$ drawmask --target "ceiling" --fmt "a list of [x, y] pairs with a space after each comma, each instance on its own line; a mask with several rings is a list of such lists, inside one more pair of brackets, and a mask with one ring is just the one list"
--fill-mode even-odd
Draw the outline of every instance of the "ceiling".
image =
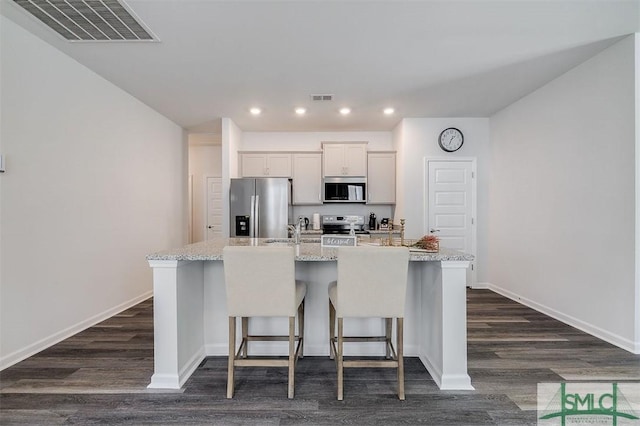
[[[229, 117], [244, 131], [311, 131], [390, 130], [404, 117], [488, 117], [629, 34], [640, 31], [640, 0], [450, 1], [300, 1], [126, 0], [128, 6], [161, 42], [68, 42], [9, 0], [0, 0], [1, 13], [193, 133], [220, 132], [220, 118]], [[334, 94], [334, 101], [311, 101], [309, 94]], [[304, 117], [295, 116], [294, 107], [305, 106], [308, 111]], [[256, 118], [248, 112], [253, 105], [262, 108], [262, 114]], [[352, 114], [343, 117], [337, 112], [343, 106], [352, 107]], [[395, 107], [395, 115], [382, 115], [383, 107]]]

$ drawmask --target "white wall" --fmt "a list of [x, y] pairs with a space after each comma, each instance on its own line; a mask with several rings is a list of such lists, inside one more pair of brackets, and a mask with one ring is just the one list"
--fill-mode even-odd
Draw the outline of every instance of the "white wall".
[[[426, 157], [448, 159], [464, 157], [477, 159], [477, 237], [478, 237], [476, 258], [477, 278], [478, 282], [485, 282], [486, 272], [487, 208], [487, 180], [489, 165], [489, 120], [485, 118], [411, 118], [403, 120], [394, 131], [395, 138], [398, 145], [398, 193], [395, 215], [396, 223], [401, 218], [406, 219], [406, 238], [419, 238], [429, 232], [425, 226], [426, 209], [425, 188], [425, 169], [424, 165]], [[464, 136], [464, 143], [461, 149], [453, 153], [447, 153], [441, 150], [438, 144], [438, 135], [447, 127], [455, 127], [461, 130]]]
[[242, 130], [229, 118], [222, 118], [221, 122], [222, 132], [222, 177], [223, 211], [223, 236], [227, 238], [230, 234], [229, 225], [229, 196], [230, 178], [238, 177], [238, 155], [237, 153], [241, 146], [243, 134]]
[[495, 289], [622, 347], [633, 350], [637, 324], [634, 312], [638, 297], [635, 281], [635, 239], [636, 205], [635, 170], [636, 120], [634, 78], [634, 37], [628, 37], [491, 117], [491, 162], [489, 224], [489, 280]]
[[7, 172], [1, 175], [0, 257], [0, 369], [10, 365], [151, 295], [153, 277], [144, 256], [151, 252], [183, 244], [186, 238], [186, 181], [187, 173], [186, 142], [182, 129], [121, 90], [8, 20], [0, 16], [1, 88], [0, 147], [7, 160]]
[[403, 142], [404, 136], [403, 127], [403, 121], [400, 121], [392, 131], [392, 149], [396, 151], [396, 205], [395, 214], [399, 213], [398, 205], [404, 216], [404, 208], [405, 204], [404, 195], [404, 189], [406, 186], [405, 177], [406, 173], [401, 173], [400, 171], [403, 166], [405, 154]]
[[192, 190], [193, 198], [191, 202], [192, 210], [191, 217], [192, 223], [191, 238], [191, 242], [198, 242], [205, 240], [206, 214], [206, 194], [207, 190], [206, 177], [222, 177], [221, 145], [191, 145], [193, 135], [189, 135], [190, 146], [189, 147], [189, 175], [192, 180]]
[[636, 213], [635, 230], [635, 260], [636, 264], [635, 271], [635, 317], [634, 324], [636, 324], [635, 331], [635, 353], [640, 353], [640, 33], [635, 33], [634, 37], [635, 39], [635, 209]]

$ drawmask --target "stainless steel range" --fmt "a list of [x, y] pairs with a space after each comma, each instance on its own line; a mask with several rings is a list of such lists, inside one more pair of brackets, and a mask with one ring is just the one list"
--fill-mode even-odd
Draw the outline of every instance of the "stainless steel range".
[[351, 224], [352, 222], [356, 234], [368, 234], [369, 232], [365, 230], [365, 220], [364, 216], [354, 215], [323, 215], [321, 218], [321, 223], [323, 234], [350, 234]]

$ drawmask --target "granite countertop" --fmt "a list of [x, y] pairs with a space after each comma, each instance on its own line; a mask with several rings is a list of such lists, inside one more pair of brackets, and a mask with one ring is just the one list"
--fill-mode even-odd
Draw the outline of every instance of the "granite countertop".
[[[317, 236], [322, 235], [323, 230], [314, 230], [308, 229], [306, 230], [301, 230], [301, 234], [304, 235], [313, 235]], [[389, 233], [389, 231], [387, 230], [366, 230], [370, 233], [368, 234], [360, 234], [363, 235], [384, 235]], [[392, 232], [392, 234], [397, 235], [395, 234], [400, 235], [400, 230], [395, 228]]]
[[[389, 230], [383, 230], [377, 229], [379, 230], [369, 230], [368, 232], [372, 235], [385, 235], [389, 234]], [[395, 234], [399, 235], [400, 234], [400, 230], [398, 229], [393, 229], [392, 232], [392, 234], [397, 235]]]
[[[180, 248], [167, 250], [147, 255], [147, 260], [222, 260], [222, 250], [226, 245], [237, 246], [277, 246], [288, 245], [296, 247], [296, 261], [335, 261], [337, 257], [337, 248], [331, 247], [321, 247], [320, 237], [308, 238], [303, 237], [299, 245], [293, 244], [293, 239], [275, 238], [260, 239], [244, 238], [220, 238], [188, 245]], [[428, 253], [421, 251], [411, 251], [410, 261], [469, 261], [474, 259], [473, 255], [463, 253], [455, 250], [442, 249], [437, 253]], [[363, 246], [372, 244], [363, 241]], [[379, 248], [384, 251], [384, 246]]]
[[322, 235], [322, 230], [304, 229], [305, 230], [301, 230], [301, 234], [304, 235]]

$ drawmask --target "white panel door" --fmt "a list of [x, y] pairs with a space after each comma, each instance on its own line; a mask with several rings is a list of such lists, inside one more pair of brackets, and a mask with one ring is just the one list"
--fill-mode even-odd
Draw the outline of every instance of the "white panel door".
[[[475, 187], [474, 182], [475, 176], [473, 160], [451, 161], [427, 160], [428, 172], [428, 217], [427, 232], [432, 232], [440, 238], [440, 247], [458, 250], [475, 255], [475, 225], [474, 213]], [[475, 260], [468, 271], [467, 285], [475, 284]]]
[[206, 205], [207, 211], [206, 239], [209, 240], [215, 238], [222, 237], [222, 219], [223, 213], [222, 190], [222, 179], [218, 177], [207, 177], [207, 201]]

